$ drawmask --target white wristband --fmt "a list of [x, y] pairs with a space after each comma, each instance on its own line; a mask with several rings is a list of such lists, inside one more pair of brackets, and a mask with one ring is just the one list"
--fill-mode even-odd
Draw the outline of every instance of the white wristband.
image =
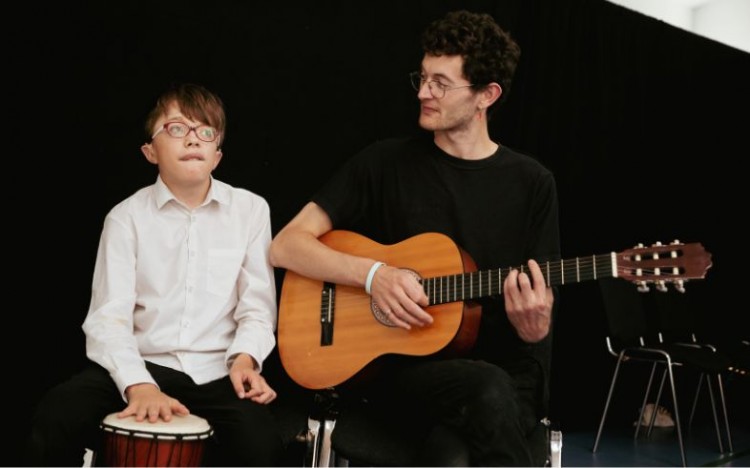
[[368, 295], [372, 294], [371, 293], [371, 287], [372, 281], [376, 272], [380, 267], [386, 264], [378, 261], [373, 264], [370, 269], [367, 276], [365, 284], [365, 290]]

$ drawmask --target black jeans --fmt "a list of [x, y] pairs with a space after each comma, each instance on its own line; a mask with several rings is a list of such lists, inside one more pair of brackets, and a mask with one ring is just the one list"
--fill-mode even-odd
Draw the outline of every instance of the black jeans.
[[[228, 376], [199, 386], [185, 373], [147, 362], [147, 368], [163, 392], [179, 400], [194, 414], [207, 420], [214, 430], [214, 436], [207, 440], [203, 463], [207, 466], [273, 466], [280, 462], [282, 445], [276, 421], [267, 407], [248, 400], [241, 400], [236, 396]], [[51, 389], [38, 404], [32, 423], [32, 428], [26, 452], [29, 466], [81, 466], [86, 447], [96, 452], [101, 450], [104, 434], [99, 425], [106, 415], [124, 409], [126, 405], [114, 383], [105, 369], [92, 363], [81, 372]]]
[[394, 421], [415, 426], [414, 430], [424, 434], [422, 448], [414, 464], [428, 466], [531, 466], [538, 462], [538, 455], [534, 453], [528, 437], [533, 432], [539, 421], [534, 409], [534, 396], [538, 389], [530, 388], [498, 366], [480, 360], [452, 359], [433, 361], [414, 361], [390, 369], [379, 375], [375, 386], [366, 390], [367, 399], [383, 414], [391, 414]]

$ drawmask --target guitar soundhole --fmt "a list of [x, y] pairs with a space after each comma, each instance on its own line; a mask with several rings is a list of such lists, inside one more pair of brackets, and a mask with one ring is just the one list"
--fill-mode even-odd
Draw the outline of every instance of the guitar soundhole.
[[[375, 301], [371, 300], [370, 303], [372, 313], [376, 320], [382, 324], [389, 327], [395, 327], [396, 325], [389, 319], [385, 313], [379, 306]], [[416, 271], [409, 269], [405, 269], [409, 272], [419, 281], [421, 281], [421, 277]]]
[[378, 305], [375, 301], [371, 301], [371, 310], [376, 320], [382, 324], [391, 327], [395, 327], [395, 325], [392, 321], [388, 319], [386, 315]]

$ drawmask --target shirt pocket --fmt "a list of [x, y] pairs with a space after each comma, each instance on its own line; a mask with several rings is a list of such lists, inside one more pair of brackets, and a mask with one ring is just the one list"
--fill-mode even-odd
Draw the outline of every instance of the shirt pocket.
[[207, 282], [206, 288], [208, 292], [216, 295], [225, 296], [231, 293], [237, 282], [237, 279], [244, 255], [244, 251], [239, 249], [210, 249], [208, 253]]

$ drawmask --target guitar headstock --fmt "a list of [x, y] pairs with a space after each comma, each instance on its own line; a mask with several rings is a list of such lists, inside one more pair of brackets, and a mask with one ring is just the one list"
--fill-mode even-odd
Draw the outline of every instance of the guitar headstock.
[[678, 240], [666, 245], [658, 242], [651, 246], [644, 246], [640, 244], [634, 248], [625, 250], [616, 254], [617, 270], [617, 276], [637, 284], [640, 291], [648, 291], [650, 282], [655, 284], [657, 289], [666, 292], [668, 283], [672, 283], [677, 291], [684, 292], [684, 284], [687, 280], [704, 278], [708, 269], [712, 266], [711, 255], [698, 243], [682, 244]]

